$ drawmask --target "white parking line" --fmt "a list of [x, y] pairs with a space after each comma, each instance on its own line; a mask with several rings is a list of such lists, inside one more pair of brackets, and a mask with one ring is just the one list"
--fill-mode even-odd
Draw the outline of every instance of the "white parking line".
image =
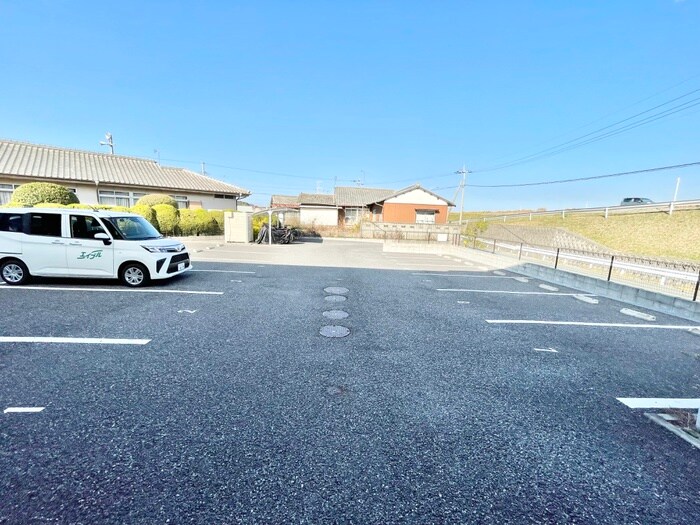
[[429, 276], [452, 277], [464, 278], [493, 279], [506, 279], [517, 280], [520, 278], [507, 276], [487, 275], [465, 274], [458, 274], [436, 273], [420, 273], [416, 272], [411, 275], [420, 276]]
[[7, 407], [3, 412], [4, 414], [13, 413], [38, 413], [44, 410], [46, 407]]
[[490, 324], [510, 324], [533, 325], [573, 326], [596, 327], [629, 328], [661, 329], [674, 330], [686, 330], [694, 328], [700, 328], [700, 326], [694, 325], [659, 325], [639, 324], [617, 323], [587, 322], [566, 321], [526, 320], [514, 320], [485, 320]]
[[[478, 293], [506, 294], [519, 295], [538, 295], [561, 296], [566, 296], [583, 295], [583, 294], [579, 294], [560, 292], [519, 292], [515, 291], [493, 290], [460, 289], [436, 289], [437, 291], [442, 292], [455, 292]], [[593, 294], [584, 294], [586, 295], [595, 295]]]
[[147, 345], [151, 340], [149, 339], [121, 339], [99, 338], [81, 338], [59, 337], [14, 337], [0, 336], [0, 343], [57, 343], [62, 344], [101, 344], [124, 345]]
[[226, 273], [245, 274], [254, 274], [257, 272], [253, 271], [244, 271], [224, 270], [190, 270], [193, 272], [200, 272], [221, 273]]
[[558, 288], [550, 285], [544, 284], [540, 284], [539, 287], [546, 290], [553, 291], [558, 291]]
[[641, 408], [646, 409], [668, 409], [672, 408], [681, 409], [700, 409], [700, 399], [664, 398], [615, 398], [630, 408], [635, 409]]
[[91, 288], [69, 287], [54, 287], [32, 286], [9, 286], [4, 289], [11, 290], [37, 290], [60, 291], [100, 292], [127, 293], [160, 293], [183, 294], [218, 295], [223, 295], [225, 292], [196, 291], [192, 290], [149, 289], [112, 288]]

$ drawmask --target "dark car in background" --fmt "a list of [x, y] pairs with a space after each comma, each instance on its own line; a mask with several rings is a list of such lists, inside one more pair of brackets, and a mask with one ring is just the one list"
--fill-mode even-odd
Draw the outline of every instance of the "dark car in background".
[[619, 205], [624, 206], [629, 205], [633, 205], [652, 204], [653, 202], [650, 198], [635, 197], [631, 197], [627, 198], [624, 198]]

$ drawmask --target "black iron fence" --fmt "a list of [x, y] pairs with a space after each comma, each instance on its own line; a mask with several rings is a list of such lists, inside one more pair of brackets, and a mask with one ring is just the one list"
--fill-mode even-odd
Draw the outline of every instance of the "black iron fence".
[[462, 236], [460, 245], [479, 250], [512, 257], [517, 259], [596, 278], [697, 301], [700, 288], [700, 264], [617, 254], [609, 254], [569, 249], [530, 245], [486, 238], [479, 236]]

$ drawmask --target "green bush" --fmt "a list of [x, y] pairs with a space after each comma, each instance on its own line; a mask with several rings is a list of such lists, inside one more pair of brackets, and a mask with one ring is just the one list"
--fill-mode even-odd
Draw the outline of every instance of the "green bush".
[[153, 206], [160, 233], [164, 235], [173, 235], [178, 227], [179, 217], [179, 213], [176, 207], [166, 204], [158, 204]]
[[168, 195], [162, 194], [149, 194], [140, 198], [136, 203], [136, 205], [145, 205], [153, 207], [159, 204], [165, 204], [177, 208], [177, 204], [176, 200]]
[[65, 205], [79, 203], [77, 196], [65, 187], [57, 184], [37, 182], [35, 183], [29, 183], [20, 185], [13, 193], [10, 202], [13, 205], [17, 206], [21, 205], [26, 206], [31, 206], [41, 203], [52, 203]]
[[217, 231], [214, 233], [218, 235], [223, 234], [224, 230], [224, 212], [233, 210], [223, 210], [225, 211], [217, 210], [210, 210], [209, 212], [210, 216], [214, 219], [217, 224]]
[[95, 209], [100, 210], [108, 211], [125, 212], [129, 212], [130, 208], [124, 206], [114, 205], [105, 205], [102, 204], [94, 206]]
[[129, 211], [137, 214], [143, 217], [157, 229], [159, 229], [158, 223], [155, 212], [151, 206], [136, 204], [138, 205], [133, 206]]
[[268, 223], [268, 216], [262, 214], [260, 215], [254, 215], [252, 219], [253, 236], [256, 240], [260, 230], [263, 223]]
[[37, 203], [32, 206], [34, 208], [66, 208], [66, 206], [62, 204], [53, 203], [49, 202], [40, 202], [42, 203]]
[[221, 230], [211, 211], [201, 209], [195, 210], [184, 209], [180, 210], [179, 233], [186, 236], [203, 235], [212, 235], [219, 234]]

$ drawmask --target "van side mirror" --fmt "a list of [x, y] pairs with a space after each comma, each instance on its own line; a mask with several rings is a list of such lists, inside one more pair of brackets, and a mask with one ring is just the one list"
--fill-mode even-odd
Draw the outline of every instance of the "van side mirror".
[[106, 245], [110, 245], [112, 242], [111, 238], [105, 233], [98, 233], [94, 235], [94, 239], [102, 240], [105, 246]]

